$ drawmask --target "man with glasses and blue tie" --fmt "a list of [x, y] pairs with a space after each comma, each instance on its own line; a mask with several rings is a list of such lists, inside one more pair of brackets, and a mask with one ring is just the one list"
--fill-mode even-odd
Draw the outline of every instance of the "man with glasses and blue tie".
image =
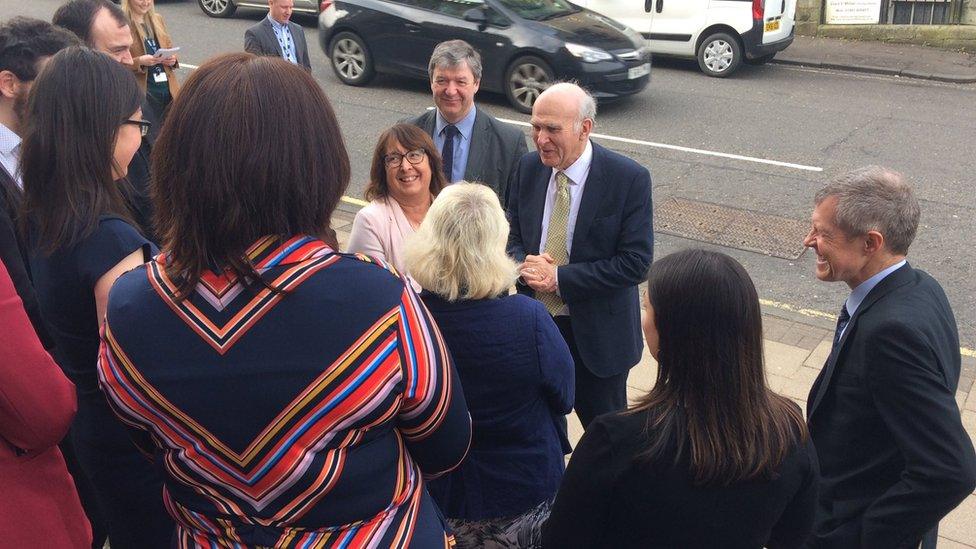
[[277, 56], [296, 64], [303, 66], [307, 71], [311, 71], [306, 39], [302, 27], [290, 21], [293, 10], [294, 0], [269, 0], [269, 13], [267, 17], [257, 24], [247, 29], [244, 36], [245, 40], [245, 51], [259, 55]]

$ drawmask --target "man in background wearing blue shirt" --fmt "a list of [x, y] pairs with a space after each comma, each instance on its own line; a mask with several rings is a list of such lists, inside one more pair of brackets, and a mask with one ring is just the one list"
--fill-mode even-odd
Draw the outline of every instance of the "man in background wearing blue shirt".
[[306, 39], [302, 27], [290, 21], [293, 10], [294, 0], [269, 0], [269, 13], [267, 17], [255, 25], [246, 30], [244, 37], [245, 41], [245, 51], [259, 55], [277, 56], [296, 64], [303, 66], [307, 71], [311, 71]]

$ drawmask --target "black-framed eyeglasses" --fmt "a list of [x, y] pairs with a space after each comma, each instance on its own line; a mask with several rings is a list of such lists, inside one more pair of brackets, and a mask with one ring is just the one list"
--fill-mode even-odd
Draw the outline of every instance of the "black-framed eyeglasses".
[[395, 168], [401, 166], [403, 158], [406, 158], [409, 163], [413, 165], [419, 164], [426, 157], [426, 151], [422, 149], [418, 149], [407, 152], [406, 154], [394, 153], [390, 153], [384, 156], [383, 158], [385, 166], [389, 168]]
[[128, 119], [122, 122], [126, 124], [138, 125], [140, 131], [140, 135], [143, 137], [147, 136], [151, 127], [151, 122], [144, 120], [138, 120]]

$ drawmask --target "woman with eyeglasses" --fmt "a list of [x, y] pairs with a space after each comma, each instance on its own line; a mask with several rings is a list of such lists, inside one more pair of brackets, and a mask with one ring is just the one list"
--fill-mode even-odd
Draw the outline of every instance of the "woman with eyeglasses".
[[[416, 232], [434, 199], [447, 182], [441, 170], [441, 160], [433, 142], [423, 130], [408, 124], [398, 124], [381, 133], [374, 151], [369, 182], [364, 194], [370, 204], [360, 210], [355, 217], [348, 245], [348, 251], [369, 255], [386, 261], [403, 274], [405, 270], [403, 248], [406, 238]], [[412, 282], [416, 290], [421, 290], [416, 283]]]
[[144, 263], [144, 254], [154, 250], [134, 224], [120, 188], [147, 125], [142, 119], [140, 90], [128, 69], [106, 55], [78, 46], [54, 55], [34, 83], [27, 106], [29, 123], [22, 147], [22, 173], [25, 194], [20, 226], [29, 245], [29, 262], [42, 314], [58, 349], [57, 361], [77, 387], [78, 412], [67, 438], [84, 477], [91, 484], [94, 501], [85, 501], [86, 512], [105, 521], [112, 549], [168, 547], [174, 527], [163, 506], [160, 478], [152, 464], [135, 447], [121, 423], [114, 417], [98, 387], [96, 372], [100, 328], [111, 288], [117, 276]]

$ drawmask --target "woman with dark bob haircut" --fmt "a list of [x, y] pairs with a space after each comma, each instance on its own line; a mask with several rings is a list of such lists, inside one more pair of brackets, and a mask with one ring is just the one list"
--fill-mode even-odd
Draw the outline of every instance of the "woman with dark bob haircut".
[[771, 391], [765, 381], [760, 307], [753, 282], [739, 263], [723, 254], [693, 248], [666, 256], [651, 267], [644, 330], [650, 352], [658, 362], [657, 384], [627, 412], [602, 416], [589, 426], [573, 454], [543, 534], [543, 547], [560, 548], [676, 547], [689, 548], [776, 548], [801, 546], [812, 528], [819, 473], [815, 451], [809, 439], [800, 408], [790, 400]]
[[24, 185], [22, 228], [29, 244], [29, 262], [40, 307], [57, 349], [58, 362], [77, 387], [78, 411], [66, 441], [66, 455], [77, 462], [78, 469], [73, 471], [86, 512], [100, 534], [104, 522], [113, 549], [167, 547], [174, 527], [163, 507], [160, 474], [132, 444], [122, 424], [112, 414], [98, 386], [95, 364], [99, 345], [99, 331], [113, 283], [119, 275], [142, 264], [151, 246], [135, 226], [119, 186], [149, 124], [142, 120], [140, 92], [129, 70], [106, 55], [86, 48], [73, 47], [53, 55], [34, 83], [28, 101], [28, 125], [22, 147], [22, 170]]
[[349, 161], [333, 108], [314, 80], [302, 69], [282, 59], [241, 53], [218, 56], [194, 71], [173, 103], [154, 150], [154, 199], [165, 250], [144, 268], [120, 277], [110, 298], [99, 363], [101, 385], [117, 414], [137, 431], [136, 437], [163, 467], [165, 504], [177, 524], [177, 546], [374, 547], [446, 547], [452, 540], [421, 479], [453, 469], [464, 457], [470, 438], [470, 420], [449, 354], [429, 313], [409, 286], [377, 262], [340, 253], [321, 239], [349, 179]]
[[[372, 159], [370, 181], [364, 193], [369, 204], [357, 212], [350, 234], [348, 247], [350, 252], [363, 253], [390, 263], [402, 273], [406, 272], [403, 247], [406, 239], [417, 231], [434, 199], [448, 183], [442, 172], [440, 156], [430, 136], [418, 127], [408, 124], [397, 124], [382, 133], [377, 142]], [[421, 287], [410, 279], [418, 292]]]

